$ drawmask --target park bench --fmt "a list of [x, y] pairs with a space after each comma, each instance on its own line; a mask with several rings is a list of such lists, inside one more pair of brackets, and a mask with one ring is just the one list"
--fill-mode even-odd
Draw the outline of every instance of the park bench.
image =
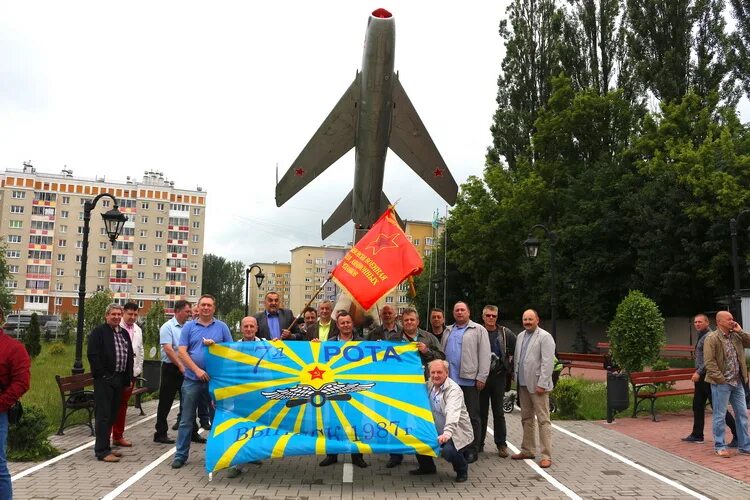
[[610, 357], [604, 354], [589, 354], [565, 352], [558, 352], [556, 356], [559, 361], [563, 364], [563, 371], [567, 369], [567, 375], [570, 376], [572, 368], [594, 369], [603, 370], [610, 370], [612, 369]]
[[[677, 368], [664, 370], [643, 372], [633, 372], [629, 374], [633, 390], [634, 402], [633, 418], [636, 418], [638, 412], [647, 410], [639, 409], [639, 405], [645, 401], [650, 401], [650, 412], [652, 416], [652, 420], [656, 422], [655, 403], [657, 398], [681, 395], [692, 395], [695, 388], [677, 389], [670, 388], [671, 384], [678, 381], [686, 380], [690, 380], [695, 370], [692, 368]], [[665, 386], [665, 384], [670, 384], [670, 386]]]
[[[683, 359], [694, 359], [695, 346], [687, 344], [667, 344], [662, 346], [660, 355], [664, 358]], [[608, 352], [610, 348], [610, 342], [598, 342], [596, 345], [597, 349], [603, 352]]]
[[[94, 381], [92, 373], [86, 373], [65, 377], [55, 376], [59, 388], [63, 410], [60, 427], [57, 434], [62, 436], [65, 428], [75, 425], [87, 425], [91, 430], [91, 435], [94, 435], [94, 428], [92, 424], [92, 418], [95, 406], [93, 390], [86, 387], [93, 387]], [[130, 396], [135, 398], [133, 406], [140, 411], [140, 415], [145, 415], [141, 402], [142, 395], [153, 391], [153, 389], [147, 386], [145, 378], [139, 377], [136, 382], [136, 386]], [[87, 422], [65, 426], [69, 417], [79, 411], [86, 411], [88, 415]]]

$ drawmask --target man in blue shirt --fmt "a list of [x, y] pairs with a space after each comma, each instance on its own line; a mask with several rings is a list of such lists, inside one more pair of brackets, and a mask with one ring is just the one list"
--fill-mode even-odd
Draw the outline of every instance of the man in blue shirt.
[[455, 323], [445, 329], [441, 340], [443, 351], [449, 364], [449, 377], [461, 387], [473, 430], [474, 441], [463, 450], [468, 463], [474, 463], [477, 459], [478, 447], [481, 436], [480, 427], [481, 423], [479, 391], [483, 390], [489, 373], [490, 357], [490, 348], [489, 335], [484, 327], [470, 320], [470, 311], [468, 305], [464, 302], [460, 301], [455, 304], [453, 312]]
[[207, 347], [216, 343], [232, 342], [233, 338], [226, 324], [214, 318], [214, 313], [216, 308], [215, 299], [212, 295], [205, 294], [200, 297], [198, 304], [199, 317], [195, 320], [186, 324], [182, 330], [179, 345], [179, 358], [185, 367], [184, 378], [181, 391], [183, 403], [175, 456], [172, 468], [180, 468], [187, 462], [198, 403], [201, 397], [205, 398], [208, 391], [208, 382], [210, 378], [205, 369], [205, 358]]

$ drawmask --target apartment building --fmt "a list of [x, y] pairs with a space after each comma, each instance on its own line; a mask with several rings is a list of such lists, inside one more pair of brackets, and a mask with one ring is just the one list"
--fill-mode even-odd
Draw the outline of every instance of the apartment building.
[[[300, 246], [291, 250], [291, 294], [290, 307], [297, 315], [312, 298], [331, 273], [335, 267], [349, 250], [347, 246], [325, 245], [323, 246]], [[324, 300], [335, 301], [340, 289], [333, 281], [329, 281], [311, 304], [315, 309], [319, 303]]]
[[254, 275], [258, 273], [258, 269], [253, 269], [252, 273], [249, 277], [250, 288], [248, 293], [249, 297], [249, 314], [253, 315], [260, 311], [264, 310], [265, 295], [270, 291], [274, 291], [280, 294], [281, 307], [289, 308], [290, 300], [290, 282], [291, 264], [288, 262], [274, 262], [272, 263], [253, 263], [261, 268], [265, 277], [261, 287], [257, 286]]
[[100, 214], [114, 207], [109, 197], [101, 198], [91, 213], [86, 282], [87, 294], [110, 288], [117, 302], [136, 301], [145, 315], [155, 301], [162, 301], [169, 314], [175, 301], [180, 299], [195, 300], [200, 294], [205, 222], [206, 193], [202, 189], [186, 190], [176, 188], [160, 172], [146, 171], [142, 180], [111, 181], [104, 178], [90, 179], [74, 177], [72, 170], [64, 169], [58, 174], [37, 172], [31, 164], [25, 162], [22, 169], [7, 169], [0, 179], [0, 234], [6, 245], [5, 254], [10, 276], [6, 284], [15, 296], [14, 309], [51, 314], [77, 313], [83, 237], [84, 203], [102, 193], [112, 194], [117, 200], [119, 208], [127, 217], [122, 233], [114, 244], [109, 243]]

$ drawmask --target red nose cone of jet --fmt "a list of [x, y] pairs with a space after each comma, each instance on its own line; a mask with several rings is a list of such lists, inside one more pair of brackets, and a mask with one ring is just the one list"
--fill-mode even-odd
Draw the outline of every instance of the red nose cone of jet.
[[385, 9], [381, 8], [379, 8], [372, 12], [372, 16], [378, 18], [387, 19], [392, 17], [391, 13]]

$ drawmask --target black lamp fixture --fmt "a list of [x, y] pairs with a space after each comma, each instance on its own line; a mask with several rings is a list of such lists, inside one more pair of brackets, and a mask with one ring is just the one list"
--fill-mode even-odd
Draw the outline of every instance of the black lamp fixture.
[[111, 198], [114, 204], [113, 209], [101, 214], [109, 240], [113, 245], [121, 233], [127, 217], [119, 211], [117, 199], [109, 193], [101, 193], [92, 200], [87, 200], [84, 204], [84, 218], [80, 276], [79, 285], [75, 359], [72, 371], [74, 375], [83, 373], [82, 352], [85, 306], [87, 263], [91, 213], [99, 200], [103, 197]]
[[245, 278], [246, 283], [245, 286], [245, 316], [249, 315], [249, 276], [254, 268], [258, 270], [258, 271], [254, 276], [258, 288], [260, 288], [264, 280], [265, 276], [260, 266], [256, 264], [253, 264], [244, 270], [246, 275]]
[[557, 300], [555, 265], [555, 248], [557, 241], [557, 233], [548, 229], [544, 224], [536, 224], [530, 228], [527, 239], [523, 242], [525, 253], [528, 258], [533, 259], [537, 257], [541, 242], [532, 234], [535, 229], [542, 229], [550, 245], [550, 297], [551, 319], [551, 335], [556, 342]]

